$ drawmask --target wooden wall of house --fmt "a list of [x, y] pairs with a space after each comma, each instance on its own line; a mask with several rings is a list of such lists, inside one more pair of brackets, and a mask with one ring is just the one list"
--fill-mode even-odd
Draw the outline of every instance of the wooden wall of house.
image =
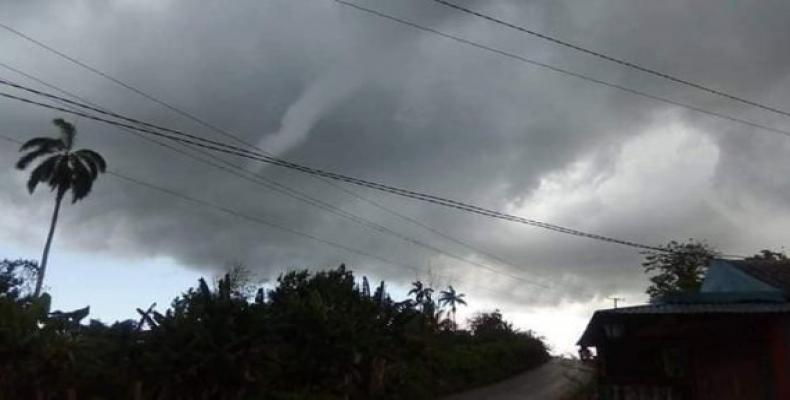
[[790, 318], [785, 318], [775, 324], [770, 334], [771, 340], [771, 359], [773, 367], [774, 389], [773, 399], [790, 399]]
[[701, 400], [760, 400], [775, 399], [772, 395], [774, 383], [773, 379], [770, 346], [767, 340], [760, 340], [722, 341], [713, 339], [706, 345], [700, 343], [694, 350], [694, 373], [695, 385], [693, 398]]
[[[691, 382], [687, 377], [690, 371], [683, 371], [687, 366], [678, 364], [674, 374], [668, 373], [664, 360], [665, 356], [665, 350], [669, 348], [682, 350], [682, 344], [675, 341], [636, 339], [638, 340], [626, 340], [610, 342], [604, 347], [599, 349], [599, 398], [603, 400], [636, 400], [640, 399], [673, 400], [691, 399]], [[677, 361], [682, 364], [685, 360], [681, 359]]]
[[741, 315], [737, 316], [697, 316], [664, 320], [659, 318], [626, 327], [626, 332], [632, 333], [618, 340], [604, 342], [599, 345], [600, 399], [643, 399], [758, 400], [790, 400], [790, 317]]

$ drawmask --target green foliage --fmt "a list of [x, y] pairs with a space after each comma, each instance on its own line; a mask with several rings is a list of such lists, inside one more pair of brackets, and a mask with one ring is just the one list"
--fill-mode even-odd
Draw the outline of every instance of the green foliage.
[[469, 322], [470, 327], [472, 334], [479, 338], [494, 339], [509, 335], [514, 331], [511, 324], [504, 320], [500, 310], [494, 310], [496, 311], [485, 313], [477, 313]]
[[38, 269], [38, 265], [35, 261], [22, 259], [12, 260], [5, 259], [0, 262], [0, 296], [15, 300], [21, 299], [30, 295], [33, 290], [32, 283], [35, 279]]
[[535, 336], [530, 332], [519, 332], [511, 330], [507, 333], [502, 332], [497, 338], [474, 336], [450, 346], [438, 355], [439, 359], [438, 365], [442, 368], [438, 375], [448, 380], [445, 385], [449, 387], [459, 388], [483, 385], [495, 382], [546, 362], [549, 358], [546, 346], [542, 339]]
[[642, 265], [646, 273], [655, 273], [650, 278], [651, 284], [646, 291], [652, 298], [657, 298], [668, 294], [680, 292], [698, 292], [705, 274], [709, 265], [718, 255], [716, 249], [704, 242], [691, 239], [684, 243], [673, 241], [664, 246], [665, 251], [650, 251], [644, 252], [645, 258]]
[[70, 190], [72, 191], [72, 202], [76, 202], [84, 198], [90, 193], [93, 183], [99, 174], [106, 171], [106, 163], [102, 156], [95, 151], [87, 149], [73, 150], [74, 139], [76, 135], [75, 127], [59, 117], [52, 121], [60, 130], [60, 138], [39, 137], [31, 139], [21, 146], [20, 151], [26, 153], [16, 162], [16, 167], [21, 170], [25, 169], [35, 160], [42, 157], [46, 157], [41, 163], [32, 170], [27, 184], [29, 192], [33, 192], [39, 183], [45, 183], [50, 186], [52, 190], [56, 191], [58, 199], [62, 198], [64, 194]]
[[238, 276], [228, 273], [212, 287], [204, 280], [175, 299], [165, 313], [139, 309], [140, 321], [122, 321], [109, 326], [94, 321], [84, 324], [88, 308], [67, 312], [49, 312], [48, 298], [14, 298], [0, 295], [0, 398], [63, 398], [72, 395], [77, 398], [196, 399], [376, 399], [427, 398], [504, 378], [547, 361], [549, 355], [540, 337], [514, 330], [498, 312], [482, 314], [472, 321], [473, 331], [441, 329], [441, 308], [429, 298], [432, 289], [419, 285], [423, 293], [419, 301], [394, 302], [382, 282], [373, 292], [366, 278], [359, 285], [352, 272], [342, 266], [337, 269], [312, 273], [297, 270], [280, 276], [274, 288], [265, 293], [261, 288], [253, 300], [249, 290], [239, 290]]

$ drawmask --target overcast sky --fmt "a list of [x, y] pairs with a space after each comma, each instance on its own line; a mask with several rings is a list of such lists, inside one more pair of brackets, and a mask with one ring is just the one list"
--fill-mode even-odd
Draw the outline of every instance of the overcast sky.
[[[656, 245], [672, 240], [703, 239], [727, 254], [751, 254], [762, 248], [779, 249], [788, 242], [785, 228], [790, 221], [790, 139], [532, 66], [367, 14], [328, 0], [203, 1], [149, 0], [1, 1], [0, 21], [288, 160], [591, 232]], [[109, 126], [70, 117], [79, 130], [78, 145], [101, 151], [115, 171], [379, 257], [375, 259], [204, 208], [104, 175], [86, 201], [64, 208], [50, 267], [75, 274], [54, 273], [47, 283], [65, 304], [112, 302], [117, 307], [100, 312], [102, 318], [120, 318], [152, 299], [170, 299], [199, 275], [218, 273], [228, 261], [241, 261], [267, 280], [292, 267], [333, 267], [344, 261], [360, 273], [393, 282], [397, 290], [416, 278], [454, 286], [470, 295], [470, 311], [498, 307], [510, 313], [519, 326], [545, 333], [559, 351], [569, 350], [593, 309], [607, 305], [606, 296], [619, 295], [633, 304], [642, 301], [647, 283], [637, 250], [505, 222], [347, 186], [343, 187], [475, 247], [480, 253], [436, 235], [316, 179], [230, 157], [222, 158], [445, 252], [448, 256], [363, 226], [184, 157]], [[790, 53], [785, 52], [790, 4], [785, 1], [465, 1], [458, 3], [599, 51], [780, 108], [790, 103]], [[671, 83], [542, 41], [424, 0], [356, 0], [358, 4], [519, 55], [649, 93], [782, 129], [790, 129], [789, 120]], [[216, 139], [231, 140], [1, 30], [0, 61], [122, 113]], [[26, 175], [13, 169], [17, 146], [0, 142], [0, 208], [1, 256], [38, 258], [54, 201], [46, 189], [29, 197], [24, 186]], [[20, 139], [56, 132], [49, 120], [62, 114], [4, 100], [0, 104], [0, 133]], [[0, 77], [37, 87], [42, 86], [1, 67]], [[171, 284], [145, 285], [146, 278]], [[80, 284], [66, 282], [82, 272]], [[482, 270], [480, 263], [504, 273]], [[540, 286], [507, 276], [519, 276]]]

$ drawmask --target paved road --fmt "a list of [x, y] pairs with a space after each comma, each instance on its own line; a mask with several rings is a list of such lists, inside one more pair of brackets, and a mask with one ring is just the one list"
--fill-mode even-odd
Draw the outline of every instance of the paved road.
[[542, 366], [510, 379], [488, 386], [457, 394], [445, 398], [442, 400], [561, 400], [572, 392], [580, 383], [590, 379], [591, 375], [587, 368], [574, 361], [559, 359], [553, 359]]

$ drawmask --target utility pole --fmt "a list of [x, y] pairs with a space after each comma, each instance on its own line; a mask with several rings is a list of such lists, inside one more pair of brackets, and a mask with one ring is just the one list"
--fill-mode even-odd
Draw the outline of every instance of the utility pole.
[[615, 297], [608, 297], [608, 299], [612, 300], [614, 305], [615, 310], [616, 309], [618, 308], [618, 304], [620, 301], [624, 301], [626, 300], [625, 298]]

